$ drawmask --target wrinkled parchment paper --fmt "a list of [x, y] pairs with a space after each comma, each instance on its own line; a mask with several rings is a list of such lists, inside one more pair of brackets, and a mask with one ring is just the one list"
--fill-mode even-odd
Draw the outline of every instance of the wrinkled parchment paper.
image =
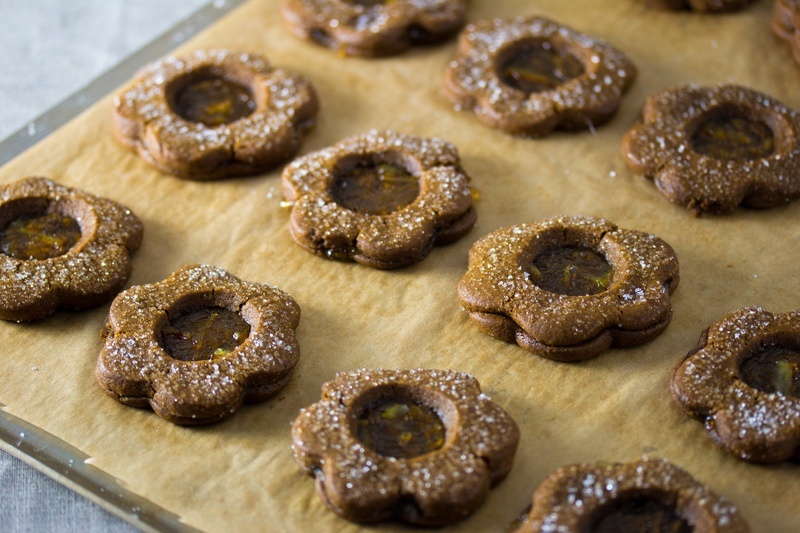
[[[574, 461], [629, 461], [647, 454], [666, 457], [738, 504], [756, 531], [788, 531], [799, 525], [800, 468], [796, 465], [755, 466], [726, 455], [709, 441], [701, 424], [685, 418], [671, 402], [666, 384], [674, 361], [695, 346], [701, 330], [736, 308], [757, 305], [778, 313], [799, 306], [800, 280], [797, 270], [800, 218], [800, 202], [766, 211], [739, 210], [728, 216], [694, 218], [684, 209], [666, 202], [651, 183], [629, 172], [619, 153], [619, 142], [649, 94], [675, 84], [734, 82], [768, 92], [793, 107], [800, 107], [800, 67], [792, 61], [788, 48], [770, 32], [771, 2], [764, 0], [737, 14], [714, 16], [649, 11], [637, 0], [490, 0], [473, 0], [469, 6], [469, 19], [539, 13], [608, 41], [627, 52], [639, 67], [639, 77], [614, 120], [593, 132], [561, 133], [537, 140], [515, 138], [487, 128], [468, 113], [454, 111], [440, 89], [442, 71], [454, 52], [455, 41], [377, 61], [347, 58], [293, 38], [282, 25], [277, 0], [255, 0], [244, 5], [178, 50], [219, 47], [264, 53], [277, 65], [296, 69], [312, 79], [322, 102], [317, 128], [305, 139], [304, 154], [373, 128], [392, 128], [408, 133], [445, 138], [455, 143], [479, 193], [477, 227], [457, 244], [435, 250], [418, 266], [387, 272], [315, 258], [293, 243], [287, 228], [288, 211], [280, 206], [279, 169], [265, 175], [210, 183], [185, 182], [159, 173], [113, 140], [110, 124], [111, 95], [0, 170], [0, 182], [39, 174], [125, 203], [144, 220], [146, 238], [135, 258], [131, 284], [156, 282], [187, 263], [210, 263], [227, 269], [245, 279], [273, 283], [291, 294], [301, 305], [301, 360], [288, 387], [269, 403], [244, 407], [225, 423], [203, 428], [176, 427], [147, 411], [125, 407], [104, 395], [92, 378], [107, 306], [79, 313], [63, 312], [31, 324], [1, 323], [0, 400], [5, 409], [89, 455], [92, 464], [120, 481], [121, 486], [152, 501], [192, 526], [206, 530], [354, 531], [360, 528], [336, 517], [316, 496], [312, 479], [300, 474], [290, 454], [290, 425], [300, 408], [317, 401], [321, 384], [337, 372], [364, 367], [446, 367], [474, 373], [487, 393], [515, 417], [523, 433], [514, 469], [473, 516], [452, 528], [459, 531], [500, 531], [528, 505], [531, 492], [555, 468]], [[498, 227], [560, 214], [602, 216], [625, 228], [646, 230], [668, 241], [679, 254], [682, 281], [674, 297], [674, 321], [662, 336], [640, 348], [611, 351], [581, 364], [551, 362], [478, 332], [459, 305], [454, 286], [465, 271], [470, 243]], [[378, 530], [397, 529], [397, 524], [382, 524]]]

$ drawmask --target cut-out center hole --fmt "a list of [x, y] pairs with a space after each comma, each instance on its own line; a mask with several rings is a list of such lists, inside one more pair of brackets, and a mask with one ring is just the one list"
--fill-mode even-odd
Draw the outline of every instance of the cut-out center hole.
[[42, 260], [56, 257], [66, 254], [80, 239], [82, 234], [80, 226], [74, 218], [57, 212], [51, 212], [42, 214], [24, 214], [12, 220], [0, 233], [0, 252], [8, 256], [22, 260]]
[[789, 348], [776, 344], [763, 347], [753, 354], [745, 357], [740, 366], [740, 371], [743, 381], [755, 389], [768, 393], [777, 393], [789, 397], [800, 398], [800, 350]]
[[599, 293], [607, 290], [611, 282], [613, 274], [613, 268], [604, 255], [592, 249], [580, 246], [556, 246], [545, 250], [536, 257], [529, 269], [531, 281], [542, 289], [555, 293], [573, 296], [590, 295]]
[[382, 397], [368, 404], [357, 420], [356, 425], [358, 440], [367, 447], [381, 455], [404, 459], [415, 457], [437, 450], [443, 446], [446, 432], [445, 425], [435, 410], [430, 407], [414, 401], [404, 396], [402, 397]]
[[691, 524], [677, 513], [674, 507], [652, 498], [644, 497], [638, 497], [610, 504], [598, 510], [593, 517], [592, 526], [587, 530], [596, 533], [616, 533], [621, 531], [634, 532], [692, 533], [694, 529]]
[[401, 209], [414, 201], [420, 193], [419, 179], [401, 165], [378, 158], [363, 158], [341, 165], [335, 169], [331, 193], [336, 203], [355, 212], [372, 215], [386, 215]]
[[770, 156], [775, 150], [775, 138], [774, 133], [767, 123], [746, 117], [735, 110], [723, 108], [710, 113], [701, 124], [690, 140], [693, 151], [718, 159], [727, 160], [749, 160], [758, 159]]
[[251, 115], [257, 106], [249, 88], [235, 81], [222, 77], [208, 74], [190, 81], [184, 86], [178, 90], [174, 97], [173, 104], [174, 111], [180, 116], [188, 121], [200, 123], [210, 127], [214, 127], [233, 122]]
[[209, 360], [226, 356], [243, 343], [250, 334], [250, 326], [239, 313], [218, 306], [208, 306], [189, 310], [168, 321], [161, 331], [162, 344], [167, 353], [173, 358], [185, 361], [196, 361]]
[[532, 39], [520, 42], [512, 46], [505, 54], [499, 65], [499, 76], [503, 83], [526, 93], [534, 93], [551, 90], [581, 75], [585, 72], [584, 66], [580, 60], [568, 51], [558, 49], [550, 41], [542, 39]]

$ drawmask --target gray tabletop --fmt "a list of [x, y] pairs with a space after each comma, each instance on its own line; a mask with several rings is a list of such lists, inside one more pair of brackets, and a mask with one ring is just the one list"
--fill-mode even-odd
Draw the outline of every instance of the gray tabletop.
[[[28, 122], [91, 82], [96, 77], [206, 4], [209, 0], [50, 0], [1, 0], [0, 5], [0, 131], [0, 140], [27, 126]], [[91, 532], [136, 531], [133, 527], [6, 453], [0, 452], [0, 532], [37, 531]]]

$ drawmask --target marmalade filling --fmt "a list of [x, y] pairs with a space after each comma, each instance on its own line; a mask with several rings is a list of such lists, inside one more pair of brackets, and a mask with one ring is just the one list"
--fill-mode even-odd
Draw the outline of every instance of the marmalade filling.
[[775, 393], [789, 397], [800, 398], [800, 351], [790, 349], [777, 345], [771, 345], [763, 348], [754, 354], [744, 359], [740, 366], [740, 371], [743, 381], [752, 387], [766, 393]]
[[573, 296], [582, 296], [595, 294], [608, 290], [614, 270], [604, 255], [586, 247], [576, 246], [559, 246], [545, 250], [536, 257], [529, 269], [531, 281], [540, 288], [555, 293]]
[[15, 259], [26, 260], [42, 260], [57, 257], [63, 255], [81, 239], [81, 228], [76, 220], [68, 216], [57, 213], [48, 213], [41, 215], [24, 215], [12, 220], [8, 226], [0, 233], [0, 252]]
[[171, 357], [185, 361], [197, 361], [210, 360], [226, 356], [243, 343], [250, 333], [250, 327], [240, 314], [221, 307], [211, 307], [195, 309], [169, 320], [168, 324], [162, 329], [162, 343], [164, 348]]
[[507, 85], [527, 93], [534, 93], [551, 90], [585, 73], [584, 65], [573, 55], [565, 51], [556, 50], [549, 41], [532, 40], [520, 43], [513, 49], [499, 70], [501, 80]]
[[225, 78], [213, 77], [191, 82], [176, 93], [174, 100], [174, 111], [183, 118], [189, 121], [201, 123], [210, 127], [214, 127], [230, 123], [248, 116], [255, 110], [256, 105], [250, 90], [243, 85]]
[[408, 205], [416, 199], [420, 191], [418, 178], [401, 166], [386, 162], [367, 161], [359, 161], [345, 170], [336, 172], [331, 192], [336, 203], [352, 211], [370, 215], [387, 215]]
[[762, 122], [754, 121], [744, 117], [723, 115], [711, 118], [703, 123], [692, 137], [691, 142], [693, 150], [699, 153], [719, 159], [728, 160], [749, 160], [767, 157], [774, 152], [774, 134], [770, 127]]
[[685, 519], [678, 515], [673, 507], [649, 498], [644, 497], [621, 501], [600, 510], [598, 516], [594, 517], [592, 527], [588, 530], [594, 533], [616, 533], [622, 531], [630, 533], [690, 533], [695, 530]]
[[432, 408], [412, 402], [387, 398], [376, 401], [368, 406], [357, 421], [357, 437], [360, 442], [372, 450], [382, 455], [396, 458], [407, 459], [435, 451], [443, 446], [445, 438], [445, 427], [437, 413]]

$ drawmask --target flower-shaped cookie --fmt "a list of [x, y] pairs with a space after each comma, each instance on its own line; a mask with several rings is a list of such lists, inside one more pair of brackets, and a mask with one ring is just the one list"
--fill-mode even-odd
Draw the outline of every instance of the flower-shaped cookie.
[[283, 16], [290, 30], [299, 37], [351, 56], [383, 56], [397, 53], [415, 44], [431, 44], [444, 40], [458, 31], [464, 25], [466, 10], [466, 0], [284, 0], [282, 7]]
[[143, 158], [162, 171], [186, 179], [209, 180], [232, 176], [253, 174], [265, 171], [294, 156], [300, 148], [303, 132], [314, 122], [318, 107], [316, 94], [308, 80], [298, 74], [271, 66], [266, 59], [259, 55], [218, 50], [196, 52], [183, 57], [168, 57], [143, 68], [129, 86], [115, 98], [113, 113], [114, 132], [120, 141], [136, 150]]
[[58, 184], [45, 178], [29, 177], [0, 187], [0, 319], [18, 321], [39, 319], [51, 314], [59, 307], [79, 309], [97, 306], [109, 300], [121, 290], [131, 274], [131, 254], [140, 247], [143, 231], [141, 221], [127, 208], [113, 201]]
[[699, 346], [682, 359], [674, 368], [670, 384], [674, 401], [689, 415], [704, 422], [708, 434], [715, 443], [730, 453], [742, 459], [755, 462], [775, 462], [789, 459], [800, 460], [800, 311], [774, 314], [759, 308], [745, 308], [733, 312], [711, 326], [701, 335]]
[[796, 0], [776, 0], [774, 4], [772, 22], [772, 28], [774, 33], [779, 37], [789, 43], [793, 55], [796, 61], [800, 63], [800, 1]]
[[516, 533], [553, 531], [564, 532], [590, 531], [594, 532], [661, 531], [708, 533], [743, 533], [749, 531], [749, 527], [735, 505], [724, 497], [718, 495], [696, 480], [687, 472], [664, 459], [645, 459], [625, 464], [576, 464], [563, 467], [551, 474], [534, 492], [532, 508], [527, 520]]
[[457, 286], [461, 302], [481, 331], [507, 342], [513, 342], [541, 356], [556, 360], [573, 361], [594, 357], [611, 346], [626, 347], [638, 345], [657, 337], [669, 324], [672, 314], [671, 296], [679, 282], [678, 262], [672, 248], [663, 240], [643, 232], [620, 229], [607, 220], [584, 217], [559, 217], [534, 223], [502, 228], [482, 238], [470, 250], [468, 271]]
[[470, 375], [452, 371], [418, 369], [414, 370], [363, 370], [336, 375], [335, 379], [322, 385], [322, 400], [301, 411], [294, 423], [292, 431], [295, 457], [306, 472], [316, 477], [319, 495], [336, 513], [352, 521], [369, 522], [394, 518], [417, 525], [443, 525], [465, 518], [484, 500], [490, 487], [504, 478], [511, 469], [519, 438], [518, 428], [508, 414], [481, 392], [478, 382]]
[[537, 136], [545, 135], [555, 128], [571, 130], [591, 128], [609, 120], [617, 112], [622, 96], [634, 82], [637, 72], [635, 66], [623, 53], [602, 41], [583, 34], [541, 17], [487, 20], [468, 25], [462, 33], [456, 58], [448, 65], [444, 80], [445, 91], [458, 108], [473, 110], [478, 118], [490, 126], [510, 133]]
[[289, 295], [269, 285], [244, 281], [219, 268], [195, 265], [181, 268], [163, 281], [149, 285], [135, 286], [121, 293], [112, 304], [104, 334], [105, 342], [97, 362], [95, 374], [97, 381], [108, 394], [124, 404], [136, 407], [150, 407], [160, 416], [174, 423], [190, 425], [216, 422], [228, 417], [244, 402], [260, 402], [270, 398], [286, 385], [299, 358], [299, 350], [295, 333], [300, 317], [300, 308]]
[[441, 139], [429, 139], [387, 131], [373, 131], [366, 134], [349, 138], [331, 147], [296, 159], [282, 173], [283, 196], [293, 203], [290, 219], [290, 230], [296, 242], [309, 251], [333, 259], [352, 260], [371, 267], [385, 269], [402, 267], [422, 260], [434, 245], [447, 245], [465, 235], [474, 225], [477, 215], [473, 207], [469, 178], [460, 166], [457, 148]]
[[800, 194], [800, 114], [767, 95], [744, 87], [729, 85], [710, 87], [687, 85], [665, 90], [648, 98], [643, 109], [641, 120], [627, 132], [622, 142], [622, 152], [628, 165], [637, 172], [653, 179], [659, 190], [672, 202], [685, 206], [696, 214], [729, 212], [740, 204], [751, 208], [766, 208], [785, 203]]
[[689, 9], [700, 12], [717, 13], [735, 11], [746, 7], [756, 0], [643, 0], [648, 7], [665, 10], [684, 10]]

